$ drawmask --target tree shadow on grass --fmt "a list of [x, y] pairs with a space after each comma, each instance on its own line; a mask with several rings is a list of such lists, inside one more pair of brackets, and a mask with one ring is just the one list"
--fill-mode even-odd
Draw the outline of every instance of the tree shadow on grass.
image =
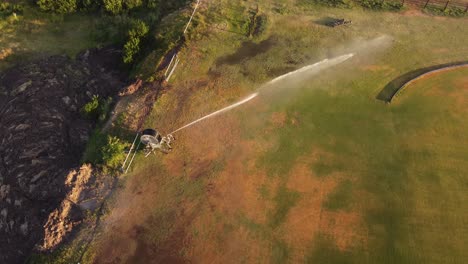
[[266, 52], [274, 46], [277, 40], [271, 37], [258, 43], [250, 41], [246, 41], [242, 43], [242, 44], [235, 53], [219, 58], [216, 62], [217, 65], [227, 64], [229, 65], [233, 65], [241, 63], [244, 60], [254, 57], [258, 55]]
[[324, 26], [331, 27], [330, 25], [338, 19], [332, 17], [326, 16], [328, 17], [323, 17], [319, 19], [314, 21], [314, 23], [320, 25]]
[[468, 61], [457, 61], [459, 62], [454, 62], [436, 65], [418, 69], [411, 71], [396, 78], [389, 82], [379, 93], [376, 97], [376, 99], [383, 101], [390, 104], [391, 101], [398, 92], [405, 84], [421, 75], [435, 70], [442, 69], [448, 67], [461, 65], [468, 64]]

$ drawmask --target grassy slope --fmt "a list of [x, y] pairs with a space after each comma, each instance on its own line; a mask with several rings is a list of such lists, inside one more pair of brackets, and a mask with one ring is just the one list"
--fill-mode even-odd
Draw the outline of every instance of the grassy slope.
[[79, 52], [87, 48], [95, 47], [99, 43], [94, 40], [91, 33], [97, 20], [97, 16], [80, 14], [67, 15], [65, 19], [62, 15], [54, 15], [43, 13], [30, 6], [26, 6], [23, 14], [19, 15], [17, 20], [11, 18], [3, 18], [0, 22], [0, 52], [4, 53], [6, 56], [0, 60], [0, 70], [13, 65], [17, 62], [26, 59], [30, 59], [38, 56], [45, 55], [66, 54], [73, 58]]
[[[273, 36], [274, 44], [244, 58], [239, 56], [232, 65], [216, 63], [219, 58], [236, 52], [246, 38], [240, 35], [212, 29], [209, 37], [193, 42], [181, 57], [184, 61], [174, 76], [173, 88], [158, 101], [148, 125], [170, 130], [237, 99], [278, 74], [347, 50], [348, 44], [357, 38], [371, 38], [384, 34], [392, 36], [394, 41], [391, 47], [366, 58], [357, 56], [353, 62], [325, 72], [301, 85], [304, 90], [299, 94], [282, 94], [283, 99], [259, 102], [254, 113], [242, 111], [191, 129], [189, 134], [182, 134], [175, 153], [159, 162], [144, 162], [140, 156], [127, 189], [142, 190], [145, 200], [134, 199], [134, 208], [127, 211], [127, 222], [146, 227], [144, 239], [155, 247], [164, 247], [181, 218], [188, 215], [196, 220], [182, 223], [186, 234], [193, 242], [179, 251], [181, 256], [201, 261], [206, 259], [231, 262], [267, 262], [304, 261], [312, 263], [462, 263], [466, 261], [466, 200], [466, 175], [468, 171], [466, 125], [467, 112], [455, 104], [456, 98], [442, 96], [447, 92], [461, 87], [451, 81], [467, 74], [466, 70], [428, 79], [409, 87], [393, 105], [386, 105], [374, 99], [385, 84], [400, 74], [422, 67], [466, 59], [468, 38], [464, 20], [303, 6], [293, 7], [290, 0], [281, 2], [289, 2], [290, 8], [282, 15], [273, 11], [277, 5], [264, 3], [260, 8], [270, 15], [270, 31], [263, 39]], [[290, 222], [292, 215], [308, 211], [307, 201], [317, 198], [317, 189], [302, 189], [290, 183], [301, 176], [294, 169], [300, 163], [306, 164], [304, 186], [310, 181], [319, 186], [318, 193], [330, 182], [333, 186], [321, 200], [320, 218], [330, 215], [338, 216], [320, 222], [308, 240], [299, 242], [290, 237], [298, 227], [317, 220], [314, 215], [301, 222]], [[251, 140], [265, 143], [266, 147], [238, 153], [228, 139], [241, 123], [239, 146]], [[327, 16], [351, 19], [354, 23], [351, 27], [327, 28], [316, 23]], [[287, 122], [272, 133], [262, 133], [271, 123], [263, 120], [278, 112], [285, 113]], [[351, 223], [351, 230], [330, 229], [327, 220], [346, 227], [347, 219], [355, 215], [359, 221]], [[223, 17], [243, 19], [238, 13], [225, 8]], [[187, 182], [187, 177], [199, 169], [203, 177]], [[257, 191], [254, 201], [245, 202], [252, 188]], [[350, 233], [351, 241], [340, 247], [339, 240]], [[207, 191], [212, 181], [219, 190], [214, 195]], [[226, 170], [244, 156], [236, 170]], [[114, 232], [112, 241], [125, 239]], [[150, 217], [167, 220], [145, 222]], [[131, 219], [130, 214], [138, 215], [138, 220]], [[195, 185], [195, 192], [185, 188]], [[441, 90], [431, 94], [424, 90]], [[211, 141], [204, 138], [208, 130]], [[204, 159], [211, 165], [202, 167]], [[242, 27], [235, 25], [231, 29], [235, 31]], [[242, 2], [243, 7], [248, 7], [250, 2]], [[247, 165], [254, 160], [254, 169]], [[130, 238], [129, 248], [135, 248]]]

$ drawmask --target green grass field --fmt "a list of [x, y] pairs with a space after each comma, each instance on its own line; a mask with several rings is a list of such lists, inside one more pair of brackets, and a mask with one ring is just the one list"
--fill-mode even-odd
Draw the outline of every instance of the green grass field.
[[[467, 68], [427, 77], [404, 89], [390, 105], [376, 99], [377, 94], [393, 79], [411, 70], [468, 59], [468, 20], [409, 13], [370, 12], [357, 9], [333, 9], [304, 4], [309, 1], [261, 1], [259, 11], [268, 16], [268, 26], [263, 34], [249, 38], [243, 35], [243, 24], [254, 1], [219, 1], [222, 11], [205, 6], [196, 20], [199, 31], [180, 53], [181, 63], [168, 89], [156, 103], [147, 125], [167, 132], [242, 98], [276, 76], [326, 58], [350, 52], [357, 53], [351, 60], [298, 82], [274, 88], [279, 90], [230, 113], [212, 119], [178, 133], [174, 152], [169, 155], [138, 156], [134, 170], [127, 176], [125, 187], [116, 198], [106, 224], [87, 257], [90, 261], [128, 263], [193, 261], [203, 263], [467, 263], [467, 221], [468, 217], [467, 194], [468, 153]], [[322, 25], [329, 18], [344, 18], [353, 20], [353, 25], [333, 28]], [[366, 41], [384, 35], [392, 39], [385, 45], [363, 46]]]
[[82, 14], [74, 14], [66, 17], [62, 15], [45, 13], [40, 12], [35, 8], [29, 5], [25, 5], [24, 11], [15, 18], [12, 15], [7, 17], [0, 17], [0, 71], [12, 66], [19, 61], [28, 60], [50, 55], [61, 55], [65, 54], [73, 58], [75, 57], [77, 53], [85, 49], [95, 47], [99, 44], [104, 44], [95, 40], [92, 34], [100, 18]]

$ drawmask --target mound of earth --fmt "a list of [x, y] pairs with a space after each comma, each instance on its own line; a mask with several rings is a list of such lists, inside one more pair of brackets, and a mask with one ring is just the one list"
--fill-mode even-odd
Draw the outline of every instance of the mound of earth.
[[34, 247], [46, 250], [53, 248], [61, 241], [61, 235], [66, 233], [84, 217], [76, 204], [78, 197], [73, 197], [81, 193], [78, 189], [91, 178], [89, 169], [76, 169], [89, 136], [94, 126], [93, 122], [84, 118], [80, 113], [80, 109], [96, 94], [103, 98], [117, 95], [120, 89], [125, 86], [123, 74], [116, 68], [120, 56], [110, 49], [103, 50], [89, 50], [80, 54], [75, 61], [65, 56], [55, 56], [23, 64], [0, 73], [0, 259], [0, 263], [19, 263], [24, 261]]

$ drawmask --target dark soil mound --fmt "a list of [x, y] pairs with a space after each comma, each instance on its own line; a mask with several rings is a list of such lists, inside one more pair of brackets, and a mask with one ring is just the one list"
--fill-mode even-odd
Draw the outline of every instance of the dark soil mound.
[[56, 56], [24, 64], [10, 69], [0, 74], [0, 253], [0, 263], [21, 263], [28, 256], [32, 248], [44, 238], [44, 225], [50, 213], [59, 206], [68, 190], [64, 182], [70, 170], [79, 165], [80, 158], [93, 126], [93, 122], [82, 117], [80, 110], [95, 94], [103, 98], [116, 95], [120, 89], [124, 87], [124, 80], [121, 73], [115, 67], [120, 56], [111, 49], [105, 50], [92, 50], [81, 53], [75, 61], [63, 56]]

